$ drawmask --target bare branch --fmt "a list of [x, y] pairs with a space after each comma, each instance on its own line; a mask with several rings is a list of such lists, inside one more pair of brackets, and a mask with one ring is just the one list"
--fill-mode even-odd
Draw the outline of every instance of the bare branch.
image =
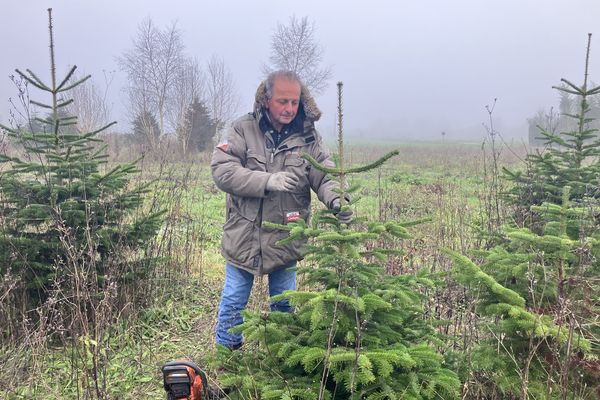
[[226, 67], [223, 59], [215, 55], [213, 55], [207, 64], [207, 74], [206, 101], [212, 117], [216, 122], [218, 127], [217, 129], [221, 128], [231, 121], [240, 108], [239, 96], [236, 90], [232, 74]]
[[197, 100], [203, 98], [205, 92], [206, 80], [206, 76], [200, 68], [197, 59], [190, 58], [184, 61], [178, 71], [178, 76], [171, 88], [168, 115], [168, 120], [171, 127], [176, 133], [184, 153], [186, 155], [191, 132], [191, 127], [187, 120], [187, 115], [191, 105]]
[[[159, 137], [166, 134], [165, 122], [172, 98], [172, 89], [181, 75], [180, 69], [184, 63], [184, 46], [181, 39], [181, 35], [175, 23], [163, 30], [155, 26], [151, 19], [147, 18], [139, 25], [137, 34], [133, 40], [133, 47], [124, 53], [118, 60], [121, 69], [127, 73], [129, 84], [126, 90], [130, 101], [130, 111], [133, 117], [148, 113], [158, 116], [159, 130]], [[151, 146], [156, 149], [157, 143], [149, 137]]]
[[309, 22], [308, 17], [302, 17], [299, 21], [295, 16], [291, 16], [287, 26], [279, 23], [271, 39], [271, 48], [270, 65], [263, 66], [263, 72], [267, 74], [275, 70], [289, 70], [295, 72], [309, 89], [316, 94], [323, 92], [332, 74], [330, 67], [320, 68], [323, 58], [324, 50], [318, 43], [316, 39], [316, 29], [314, 23]]
[[[103, 126], [107, 124], [109, 119], [109, 111], [104, 94], [94, 83], [93, 79], [91, 79], [71, 89], [69, 93], [71, 100], [64, 97], [60, 98], [62, 102], [70, 102], [65, 108], [67, 115], [78, 115], [77, 126], [79, 131], [83, 133], [93, 131], [98, 126]], [[77, 83], [81, 78], [76, 73], [70, 78]]]

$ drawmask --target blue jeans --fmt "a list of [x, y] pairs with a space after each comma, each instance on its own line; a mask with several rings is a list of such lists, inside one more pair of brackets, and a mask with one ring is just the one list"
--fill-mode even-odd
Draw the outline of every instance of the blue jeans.
[[[246, 307], [254, 281], [254, 276], [248, 272], [233, 266], [227, 263], [224, 287], [222, 293], [219, 307], [217, 324], [216, 329], [216, 343], [229, 348], [234, 348], [239, 347], [242, 343], [242, 334], [229, 332], [229, 329], [242, 323], [243, 321], [240, 312]], [[297, 262], [293, 262], [269, 274], [269, 296], [274, 296], [282, 293], [287, 290], [296, 290], [296, 272], [287, 269], [295, 266]], [[270, 304], [271, 311], [291, 312], [292, 308], [287, 300], [281, 300]]]

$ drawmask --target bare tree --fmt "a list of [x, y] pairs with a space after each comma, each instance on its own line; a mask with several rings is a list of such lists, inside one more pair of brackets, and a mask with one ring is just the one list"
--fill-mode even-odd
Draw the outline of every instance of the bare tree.
[[[110, 109], [107, 102], [107, 93], [115, 73], [104, 71], [105, 86], [102, 90], [90, 79], [70, 90], [69, 97], [74, 100], [66, 108], [67, 115], [77, 115], [77, 129], [81, 132], [90, 132], [101, 126], [105, 126], [109, 121], [109, 117]], [[76, 72], [71, 78], [71, 82], [76, 82], [82, 79], [85, 75], [78, 75]]]
[[314, 23], [309, 22], [308, 17], [302, 17], [299, 21], [295, 16], [291, 16], [288, 25], [278, 23], [276, 30], [271, 37], [271, 46], [270, 65], [263, 66], [263, 71], [267, 74], [275, 70], [290, 70], [295, 72], [309, 89], [316, 94], [321, 93], [326, 87], [332, 73], [330, 67], [323, 68], [319, 67], [323, 59], [324, 50], [318, 43], [316, 39], [316, 29]]
[[240, 107], [239, 96], [235, 87], [232, 74], [226, 67], [223, 59], [215, 55], [213, 55], [207, 64], [207, 75], [206, 102], [210, 111], [211, 116], [215, 122], [217, 131], [222, 128], [234, 118]]
[[177, 72], [178, 76], [171, 88], [168, 112], [168, 121], [170, 126], [176, 133], [185, 155], [188, 151], [187, 147], [189, 142], [191, 132], [191, 128], [186, 120], [189, 109], [196, 99], [202, 98], [205, 92], [206, 78], [202, 70], [200, 69], [198, 61], [194, 58], [183, 59], [182, 64]]
[[[139, 25], [137, 34], [133, 40], [133, 47], [125, 52], [118, 60], [120, 66], [128, 75], [129, 85], [126, 89], [129, 96], [132, 116], [143, 114], [158, 115], [159, 137], [165, 135], [165, 122], [171, 96], [171, 87], [175, 85], [180, 74], [180, 69], [184, 59], [184, 46], [181, 39], [181, 35], [175, 23], [163, 30], [156, 27], [149, 17]], [[150, 142], [151, 146], [156, 147], [157, 143]]]

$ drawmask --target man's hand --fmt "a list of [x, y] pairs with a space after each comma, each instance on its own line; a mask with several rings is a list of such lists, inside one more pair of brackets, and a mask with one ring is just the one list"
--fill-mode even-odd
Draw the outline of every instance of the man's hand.
[[332, 209], [337, 220], [341, 223], [348, 225], [352, 222], [353, 216], [353, 211], [349, 209], [348, 209], [344, 211], [340, 211], [340, 199], [338, 198], [333, 200], [332, 205]]
[[275, 191], [290, 192], [294, 190], [299, 182], [299, 178], [291, 172], [282, 171], [274, 173], [270, 176], [266, 184], [266, 190], [271, 191]]

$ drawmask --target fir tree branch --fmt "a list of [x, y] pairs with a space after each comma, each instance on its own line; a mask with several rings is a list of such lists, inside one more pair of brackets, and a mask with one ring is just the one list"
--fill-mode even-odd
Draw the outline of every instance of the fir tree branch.
[[1, 129], [13, 134], [18, 134], [18, 131], [17, 131], [2, 124], [0, 124], [0, 129]]
[[325, 166], [320, 163], [310, 155], [308, 153], [302, 152], [301, 151], [300, 156], [301, 157], [305, 159], [314, 167], [320, 171], [321, 171], [328, 174], [337, 175], [341, 172], [339, 168], [333, 167], [329, 167]]
[[[565, 83], [572, 88], [574, 88], [572, 89], [578, 93], [575, 94], [583, 95], [581, 96], [585, 95], [585, 88], [581, 88], [572, 83], [566, 79], [565, 78], [561, 78], [561, 81]], [[560, 88], [559, 89], [560, 91]]]
[[40, 107], [47, 109], [52, 109], [54, 108], [50, 105], [45, 104], [32, 100], [30, 100], [29, 103], [37, 106]]
[[91, 75], [87, 75], [87, 76], [77, 81], [70, 85], [59, 90], [57, 90], [57, 93], [62, 92], [64, 92], [70, 90], [75, 87], [79, 85], [88, 79], [91, 78]]
[[28, 69], [26, 69], [26, 71], [31, 77], [33, 79], [41, 85], [44, 86], [46, 86], [41, 79], [37, 77], [37, 76], [32, 70]]
[[57, 103], [56, 107], [59, 108], [61, 108], [73, 103], [75, 101], [72, 99], [70, 99], [60, 103]]
[[473, 283], [479, 283], [484, 285], [492, 292], [498, 295], [500, 298], [499, 300], [518, 307], [525, 307], [525, 300], [516, 292], [501, 285], [491, 276], [484, 272], [468, 258], [452, 250], [445, 248], [440, 250], [456, 262], [459, 280], [464, 284]]
[[351, 168], [346, 171], [348, 173], [359, 173], [367, 171], [376, 168], [380, 166], [385, 162], [390, 159], [390, 158], [399, 154], [398, 150], [393, 150], [395, 151], [390, 152], [374, 162], [365, 166], [355, 168]]
[[12, 162], [21, 163], [21, 159], [20, 161], [17, 157], [10, 157], [3, 154], [0, 154], [0, 162]]
[[587, 91], [587, 94], [590, 95], [595, 95], [600, 93], [600, 86], [595, 87]]
[[581, 95], [581, 93], [576, 91], [572, 91], [567, 89], [563, 87], [556, 86], [552, 86], [553, 89], [556, 89], [560, 91], [575, 95]]
[[52, 90], [46, 86], [45, 85], [41, 85], [37, 82], [26, 75], [18, 69], [15, 69], [15, 70], [21, 77], [34, 86], [41, 90], [51, 92]]
[[35, 121], [45, 125], [52, 125], [55, 123], [52, 120], [36, 117], [35, 116], [34, 121]]
[[[346, 169], [344, 173], [359, 173], [367, 171], [380, 166], [392, 157], [398, 155], [399, 153], [396, 149], [376, 161], [370, 164], [363, 166], [354, 168]], [[320, 163], [315, 159], [306, 153], [302, 152], [300, 156], [305, 159], [314, 167], [323, 172], [336, 176], [342, 173], [342, 171], [340, 168], [330, 167], [325, 166]]]
[[405, 228], [414, 226], [433, 221], [433, 218], [429, 217], [424, 218], [418, 219], [412, 221], [406, 222], [398, 223], [400, 226], [405, 227]]
[[87, 133], [90, 135], [95, 135], [103, 131], [116, 124], [117, 124], [117, 121], [113, 121], [102, 127], [101, 128], [94, 131]]
[[[66, 76], [56, 89], [57, 92], [61, 91], [60, 90], [66, 83], [71, 77], [74, 73], [77, 68], [77, 67], [75, 64], [69, 71]], [[89, 74], [87, 78], [86, 76], [86, 79], [89, 78]]]

